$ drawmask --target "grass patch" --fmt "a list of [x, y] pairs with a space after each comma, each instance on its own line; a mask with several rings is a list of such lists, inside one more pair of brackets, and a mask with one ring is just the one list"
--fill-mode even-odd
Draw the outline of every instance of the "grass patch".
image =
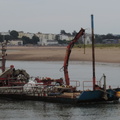
[[[101, 48], [110, 47], [116, 47], [120, 48], [120, 44], [95, 44], [95, 47]], [[73, 47], [78, 48], [76, 47], [84, 48], [84, 45], [82, 44], [78, 44], [80, 45], [76, 45]], [[89, 44], [90, 45], [85, 45], [86, 48], [91, 48], [93, 46]]]

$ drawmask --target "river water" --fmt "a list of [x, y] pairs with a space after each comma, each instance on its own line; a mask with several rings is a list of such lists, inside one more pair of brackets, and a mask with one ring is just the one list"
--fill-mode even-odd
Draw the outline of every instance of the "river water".
[[[120, 120], [120, 103], [104, 104], [100, 104], [84, 105], [78, 106], [67, 104], [52, 103], [37, 101], [23, 101], [3, 100], [1, 98], [0, 103], [0, 120], [114, 120]], [[7, 65], [6, 66], [14, 65], [16, 69], [25, 69], [30, 75], [34, 77], [38, 76], [43, 77], [50, 77], [55, 79], [60, 78], [64, 78], [64, 73], [59, 71], [62, 66], [63, 66], [63, 62], [33, 62], [7, 61]], [[100, 63], [96, 63], [96, 79], [99, 80], [103, 74], [105, 74], [107, 78], [107, 84], [112, 86], [113, 87], [119, 87], [120, 85], [120, 72], [119, 74], [120, 68], [120, 64]], [[79, 89], [83, 89], [82, 86], [82, 81], [91, 81], [92, 79], [92, 64], [89, 62], [82, 62], [76, 61], [78, 62], [70, 62], [69, 69], [69, 75], [71, 80], [77, 80], [81, 82], [81, 85]]]

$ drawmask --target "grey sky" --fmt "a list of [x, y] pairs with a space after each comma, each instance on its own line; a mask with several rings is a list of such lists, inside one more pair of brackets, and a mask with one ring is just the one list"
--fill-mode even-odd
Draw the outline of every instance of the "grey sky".
[[106, 33], [120, 34], [120, 13], [119, 15], [120, 9], [120, 0], [0, 0], [0, 32], [11, 30], [15, 30], [19, 31], [30, 32], [37, 33], [35, 32], [50, 33], [60, 33], [60, 30], [64, 30], [67, 32], [73, 32], [73, 30], [79, 31], [81, 27], [83, 28], [87, 28], [87, 32], [90, 32], [91, 26], [91, 14], [95, 15], [94, 16], [94, 25], [95, 33], [98, 34], [108, 34]]

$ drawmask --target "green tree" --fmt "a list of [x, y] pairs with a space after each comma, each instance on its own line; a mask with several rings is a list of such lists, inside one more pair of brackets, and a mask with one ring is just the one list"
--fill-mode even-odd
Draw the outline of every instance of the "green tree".
[[74, 30], [73, 32], [72, 32], [73, 37], [74, 36], [78, 33]]
[[109, 34], [106, 35], [106, 38], [109, 39], [114, 39], [114, 35], [109, 33]]
[[10, 34], [13, 38], [14, 39], [18, 39], [18, 35], [19, 35], [17, 31], [13, 30], [9, 32], [11, 33]]
[[3, 42], [3, 35], [0, 35], [0, 42]]
[[39, 38], [35, 35], [33, 36], [31, 42], [32, 40], [32, 44], [37, 44], [39, 42]]
[[58, 40], [58, 43], [61, 44], [68, 44], [68, 41], [64, 40]]
[[23, 36], [22, 38], [24, 46], [26, 44], [31, 44], [31, 39], [29, 37]]
[[6, 41], [11, 40], [12, 40], [13, 37], [10, 35], [5, 35], [5, 40], [8, 40]]
[[60, 40], [60, 36], [58, 34], [55, 36], [55, 40], [58, 40], [56, 41]]
[[97, 35], [96, 33], [95, 38], [95, 43], [102, 43], [102, 39], [103, 39], [101, 35]]
[[65, 30], [61, 30], [60, 33], [60, 34], [64, 34], [65, 35], [66, 34]]

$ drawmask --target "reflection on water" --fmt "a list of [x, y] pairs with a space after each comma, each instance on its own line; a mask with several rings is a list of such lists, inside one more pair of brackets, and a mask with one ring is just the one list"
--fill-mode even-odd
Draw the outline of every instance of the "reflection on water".
[[[46, 102], [36, 101], [18, 101], [4, 100], [0, 100], [0, 120], [114, 120], [119, 120], [120, 118], [120, 103], [116, 104], [105, 104], [79, 105], [81, 106], [66, 104], [50, 103]], [[58, 78], [63, 77], [63, 73], [58, 70], [63, 66], [62, 62], [21, 62], [17, 61], [11, 62], [13, 61], [8, 61], [6, 66], [11, 66], [9, 65], [14, 64], [15, 68], [25, 69], [31, 76], [39, 76], [46, 77], [48, 76], [52, 78]], [[100, 63], [96, 65], [96, 76], [98, 79], [103, 75], [101, 74], [105, 73], [107, 77], [107, 83], [111, 84], [113, 86], [118, 86], [120, 85], [119, 81], [120, 77], [119, 70], [120, 72], [120, 65], [118, 64], [100, 64]], [[91, 63], [77, 62], [72, 62], [69, 67], [70, 78], [74, 80], [81, 80], [79, 81], [86, 80], [91, 80], [92, 78], [92, 72]]]
[[93, 105], [95, 104], [89, 105], [83, 105], [79, 106], [66, 104], [50, 103], [37, 101], [16, 101], [0, 100], [0, 120], [38, 120], [107, 120], [105, 119], [110, 120], [116, 119], [114, 120], [119, 120], [120, 114], [120, 104], [103, 104]]

